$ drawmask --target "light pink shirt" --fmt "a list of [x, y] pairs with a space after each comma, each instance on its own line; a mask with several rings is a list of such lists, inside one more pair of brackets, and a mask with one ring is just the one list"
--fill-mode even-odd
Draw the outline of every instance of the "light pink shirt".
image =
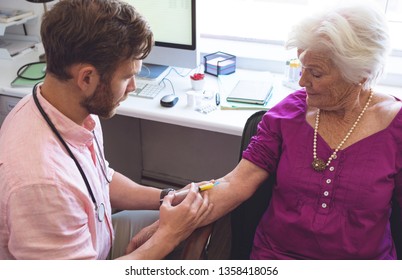
[[[111, 246], [113, 237], [113, 230], [111, 224], [111, 209], [109, 195], [109, 186], [102, 172], [103, 167], [110, 181], [114, 171], [109, 168], [107, 162], [101, 164], [91, 156], [90, 146], [92, 145], [100, 161], [104, 160], [102, 132], [98, 117], [91, 116], [86, 119], [83, 127], [78, 125], [63, 115], [42, 97], [38, 86], [38, 100], [74, 154], [87, 177], [97, 202], [106, 204], [106, 217], [102, 223], [97, 220], [94, 206], [85, 184], [75, 164], [43, 118], [35, 104], [32, 95], [27, 96], [21, 100], [8, 116], [2, 126], [0, 133], [0, 259], [106, 259]], [[91, 130], [94, 130], [102, 152], [98, 149]]]

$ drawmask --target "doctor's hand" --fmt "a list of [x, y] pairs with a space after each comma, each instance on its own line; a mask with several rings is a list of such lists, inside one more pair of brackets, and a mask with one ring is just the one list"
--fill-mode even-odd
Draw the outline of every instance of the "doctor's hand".
[[164, 199], [160, 209], [159, 230], [170, 236], [170, 238], [176, 242], [176, 246], [183, 240], [189, 236], [195, 229], [201, 225], [211, 211], [213, 206], [209, 201], [208, 195], [206, 192], [203, 197], [199, 192], [196, 184], [192, 183], [190, 189], [190, 190], [186, 196], [178, 205], [174, 206], [172, 204], [175, 197], [173, 193], [169, 193]]
[[201, 196], [198, 190], [198, 186], [193, 183], [188, 193], [182, 202], [175, 206], [172, 205], [174, 197], [173, 191], [166, 195], [160, 208], [160, 217], [159, 221], [144, 229], [132, 239], [127, 249], [127, 255], [120, 258], [125, 259], [162, 259], [172, 251], [198, 227], [206, 220], [212, 209], [213, 205], [209, 203], [208, 193]]
[[199, 187], [199, 186], [204, 185], [208, 183], [214, 182], [216, 180], [211, 180], [209, 181], [204, 181], [196, 183], [190, 183], [181, 189], [177, 190], [174, 192], [174, 196], [175, 196], [173, 200], [172, 205], [176, 205], [183, 201], [187, 194], [185, 191], [186, 190], [190, 190], [192, 184], [194, 184]]
[[159, 219], [152, 224], [140, 230], [131, 240], [126, 249], [126, 254], [128, 254], [132, 252], [142, 245], [143, 244], [149, 239], [152, 237], [152, 236], [157, 230], [159, 226]]

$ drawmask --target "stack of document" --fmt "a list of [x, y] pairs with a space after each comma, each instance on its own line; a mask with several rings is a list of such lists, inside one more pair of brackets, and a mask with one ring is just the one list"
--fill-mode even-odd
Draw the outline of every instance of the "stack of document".
[[245, 103], [262, 105], [266, 103], [270, 96], [271, 96], [273, 87], [272, 80], [259, 80], [255, 81], [249, 80], [239, 80], [234, 88], [227, 97], [227, 101]]
[[236, 66], [235, 61], [229, 58], [221, 57], [217, 57], [210, 60], [208, 60], [205, 64], [205, 72], [208, 73], [215, 75], [226, 75], [235, 72]]
[[263, 80], [239, 80], [226, 98], [226, 102], [222, 102], [221, 107], [222, 110], [237, 109], [258, 110], [261, 109], [268, 109], [267, 104], [271, 97], [273, 92], [273, 81], [272, 76], [268, 78]]
[[0, 8], [0, 23], [6, 23], [19, 20], [34, 15], [33, 11], [29, 11], [13, 9]]

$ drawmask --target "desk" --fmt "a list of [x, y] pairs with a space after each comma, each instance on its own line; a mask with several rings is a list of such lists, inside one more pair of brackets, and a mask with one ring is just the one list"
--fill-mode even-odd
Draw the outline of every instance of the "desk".
[[[195, 111], [187, 106], [185, 92], [191, 89], [190, 77], [182, 77], [173, 72], [167, 77], [171, 81], [179, 98], [178, 103], [172, 108], [160, 107], [159, 100], [161, 96], [172, 92], [170, 83], [166, 83], [165, 91], [153, 100], [144, 99], [137, 97], [130, 97], [120, 105], [115, 116], [111, 119], [102, 121], [103, 126], [106, 157], [112, 167], [138, 182], [163, 187], [167, 185], [178, 186], [191, 182], [220, 177], [232, 169], [237, 163], [240, 150], [240, 143], [242, 130], [247, 119], [254, 111], [242, 110], [216, 110], [206, 115]], [[29, 62], [37, 61], [39, 55], [43, 50], [34, 51], [14, 60], [1, 60], [0, 92], [1, 110], [4, 116], [11, 107], [22, 97], [31, 93], [31, 88], [11, 88], [10, 83], [15, 77], [18, 68]], [[222, 77], [221, 89], [215, 76], [207, 75], [206, 90], [216, 91], [221, 90], [222, 100], [239, 79], [262, 77], [268, 73], [243, 70], [239, 69], [233, 74]], [[275, 79], [274, 92], [269, 104], [274, 105], [294, 90], [281, 86], [281, 75], [274, 75]], [[399, 88], [379, 86], [377, 90], [401, 96], [402, 92]]]

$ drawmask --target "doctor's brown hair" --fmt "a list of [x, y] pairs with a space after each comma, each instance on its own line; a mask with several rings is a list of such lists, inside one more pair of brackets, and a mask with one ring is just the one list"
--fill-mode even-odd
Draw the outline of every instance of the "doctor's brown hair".
[[144, 59], [150, 52], [154, 42], [153, 35], [147, 22], [133, 7], [126, 3], [114, 0], [69, 0], [56, 3], [51, 10], [44, 14], [41, 27], [41, 35], [47, 62], [47, 73], [52, 74], [62, 81], [72, 78], [68, 70], [71, 65], [78, 63], [88, 63], [94, 66], [104, 81], [109, 81], [120, 62], [127, 59]]

